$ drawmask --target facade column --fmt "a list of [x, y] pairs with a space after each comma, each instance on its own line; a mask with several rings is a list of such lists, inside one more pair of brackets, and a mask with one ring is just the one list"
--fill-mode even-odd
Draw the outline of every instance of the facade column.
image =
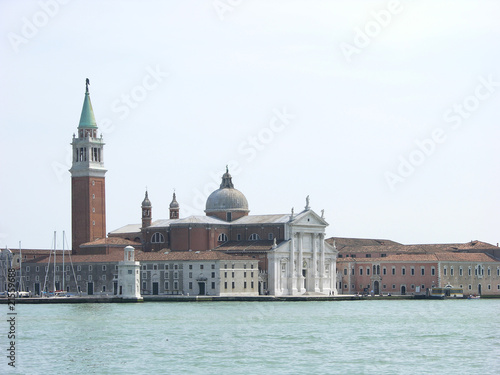
[[302, 273], [303, 257], [303, 233], [298, 231], [297, 235], [298, 239], [297, 238], [298, 249], [297, 270], [297, 290], [299, 293], [303, 289], [304, 281], [304, 277]]
[[324, 235], [325, 234], [321, 233], [317, 236], [319, 237], [320, 259], [319, 269], [320, 283], [320, 292], [323, 292], [324, 286], [325, 261], [324, 244]]
[[294, 256], [295, 238], [295, 234], [296, 233], [292, 232], [291, 239], [290, 247], [289, 266], [288, 278], [287, 283], [288, 293], [289, 295], [293, 295], [293, 283], [295, 271], [294, 270]]
[[316, 239], [316, 235], [313, 233], [311, 233], [312, 245], [312, 253], [313, 255], [312, 260], [313, 264], [312, 271], [312, 284], [313, 284], [311, 289], [312, 291], [316, 291], [316, 285], [318, 277], [317, 266], [318, 259], [317, 256]]

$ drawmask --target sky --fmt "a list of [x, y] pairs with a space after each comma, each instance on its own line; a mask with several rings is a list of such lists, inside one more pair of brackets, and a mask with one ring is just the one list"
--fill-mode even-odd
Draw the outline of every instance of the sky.
[[147, 188], [153, 207], [153, 220], [169, 218], [168, 207], [175, 189], [182, 216], [202, 215], [207, 196], [216, 189], [227, 164], [236, 188], [245, 194], [251, 214], [277, 214], [303, 211], [308, 195], [312, 210], [323, 213], [328, 224], [326, 236], [390, 239], [405, 244], [430, 243], [460, 243], [476, 240], [497, 244], [500, 240], [499, 162], [500, 46], [499, 1], [374, 1], [254, 0], [106, 1], [52, 0], [26, 1], [4, 0], [0, 2], [0, 127], [0, 247], [52, 248], [54, 231], [58, 232], [57, 248], [62, 248], [62, 231], [71, 244], [71, 139], [77, 128], [84, 99], [86, 77], [90, 79], [90, 94], [97, 123], [105, 141], [107, 232], [141, 220], [141, 202]]

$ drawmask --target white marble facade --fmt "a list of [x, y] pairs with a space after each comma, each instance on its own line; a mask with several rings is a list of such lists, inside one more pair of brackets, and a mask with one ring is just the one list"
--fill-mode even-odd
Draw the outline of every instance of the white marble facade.
[[293, 295], [337, 295], [336, 282], [336, 263], [338, 251], [325, 241], [325, 229], [328, 224], [324, 219], [308, 208], [294, 217], [292, 212], [291, 219], [287, 225], [287, 240], [275, 246], [268, 254], [269, 293], [276, 296]]

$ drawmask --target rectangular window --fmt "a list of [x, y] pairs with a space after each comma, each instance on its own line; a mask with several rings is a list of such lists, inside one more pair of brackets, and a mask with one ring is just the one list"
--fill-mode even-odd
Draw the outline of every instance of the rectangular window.
[[371, 254], [365, 254], [366, 259], [367, 258], [371, 258]]
[[169, 270], [169, 265], [167, 264], [165, 264], [165, 270]]
[[147, 288], [147, 284], [148, 283], [144, 282], [142, 284], [142, 289], [145, 291]]
[[153, 270], [158, 270], [158, 265], [157, 264], [153, 264]]
[[241, 239], [241, 234], [237, 234], [237, 240], [240, 241]]
[[174, 281], [174, 290], [178, 290], [178, 281]]
[[178, 269], [178, 265], [176, 263], [174, 266], [175, 271], [176, 270]]
[[178, 279], [178, 272], [174, 272], [174, 279]]
[[106, 271], [106, 265], [102, 265], [102, 271]]
[[191, 282], [189, 282], [189, 289], [192, 289], [193, 287], [193, 283]]
[[235, 283], [233, 280], [232, 285], [232, 289], [236, 288], [235, 287]]
[[227, 289], [227, 282], [224, 282], [224, 289]]
[[77, 275], [77, 281], [81, 281], [81, 275]]
[[247, 272], [244, 272], [244, 278], [248, 277], [247, 276]]
[[235, 268], [235, 264], [233, 262], [232, 267], [233, 270]]
[[384, 254], [381, 254], [381, 257], [386, 257], [388, 255]]
[[142, 272], [142, 277], [143, 279], [147, 279], [147, 272]]
[[39, 266], [36, 266], [36, 272], [39, 272]]
[[190, 264], [189, 267], [190, 271], [193, 267], [193, 265]]
[[459, 269], [459, 276], [463, 276], [463, 270], [461, 266]]
[[215, 269], [215, 264], [212, 264], [211, 267], [211, 269]]
[[212, 282], [211, 285], [211, 289], [215, 289], [215, 282]]
[[370, 269], [368, 266], [366, 269], [366, 275], [370, 275]]
[[492, 269], [488, 268], [487, 273], [488, 276], [491, 276], [491, 270]]
[[215, 272], [212, 272], [211, 274], [211, 278], [215, 278]]
[[144, 263], [142, 266], [142, 270], [146, 270], [147, 268], [147, 267]]
[[224, 267], [224, 269], [227, 269], [227, 264], [225, 264]]
[[168, 290], [169, 288], [169, 283], [170, 282], [166, 281], [164, 286], [165, 290]]
[[[56, 272], [59, 272], [60, 271], [59, 266], [56, 266]], [[91, 270], [91, 266], [89, 266], [90, 269], [88, 270]]]
[[445, 267], [444, 266], [443, 271], [444, 276], [447, 276], [447, 268]]
[[434, 276], [435, 276], [435, 267], [431, 267], [431, 275]]
[[251, 269], [255, 268], [254, 267], [254, 264], [251, 264]]
[[89, 265], [88, 268], [89, 271], [92, 271], [92, 265]]
[[424, 276], [425, 274], [425, 269], [423, 266], [421, 269], [421, 276]]
[[192, 278], [192, 272], [189, 272], [189, 278]]
[[468, 270], [468, 276], [471, 276], [471, 267], [469, 267]]
[[202, 264], [200, 264], [200, 270], [203, 270], [204, 269], [204, 265]]
[[383, 275], [386, 275], [387, 274], [387, 270], [386, 267], [383, 267]]
[[251, 272], [251, 278], [255, 277], [254, 276], [254, 272]]
[[359, 268], [359, 275], [362, 276], [363, 274], [363, 268]]
[[234, 277], [235, 273], [233, 272], [232, 271], [232, 276], [230, 277], [234, 278], [235, 276]]
[[254, 289], [254, 283], [252, 280], [251, 285], [251, 289]]
[[26, 281], [30, 281], [30, 276], [26, 276]]
[[115, 265], [115, 271], [118, 270], [118, 265]]
[[244, 285], [244, 289], [248, 288], [247, 287], [247, 283], [245, 280]]
[[414, 276], [415, 274], [415, 268], [413, 267], [411, 267], [411, 276]]
[[393, 291], [395, 288], [396, 290], [396, 286], [394, 283], [392, 286]]
[[403, 276], [406, 275], [406, 271], [405, 267], [402, 267], [401, 272], [401, 273]]
[[450, 276], [454, 276], [454, 269], [452, 266], [450, 269]]
[[392, 275], [395, 275], [396, 273], [396, 268], [394, 267], [392, 267]]
[[344, 275], [347, 275], [347, 268], [344, 268]]
[[224, 278], [227, 278], [227, 272], [224, 272]]

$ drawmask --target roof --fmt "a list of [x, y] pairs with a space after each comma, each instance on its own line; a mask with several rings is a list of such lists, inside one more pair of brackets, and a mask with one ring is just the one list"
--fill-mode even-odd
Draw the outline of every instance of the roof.
[[268, 215], [252, 215], [244, 216], [234, 221], [230, 224], [236, 225], [243, 224], [247, 225], [252, 224], [280, 224], [287, 223], [290, 218], [290, 214], [272, 214]]
[[[254, 260], [250, 257], [232, 255], [214, 251], [174, 251], [144, 252], [135, 250], [135, 261], [201, 261], [222, 260], [226, 260], [230, 261], [235, 260]], [[65, 258], [67, 263], [115, 263], [124, 260], [124, 251], [121, 249], [110, 249], [109, 254], [87, 254], [69, 255]], [[47, 263], [48, 256], [42, 257], [26, 263]], [[62, 258], [60, 256], [56, 259], [57, 263], [62, 263]]]
[[142, 225], [140, 224], [129, 224], [127, 225], [126, 225], [113, 231], [109, 232], [109, 234], [119, 234], [140, 233]]
[[274, 240], [261, 240], [251, 241], [248, 240], [244, 241], [228, 241], [213, 250], [219, 251], [230, 252], [265, 252], [270, 251], [273, 245]]
[[353, 238], [332, 237], [325, 240], [332, 245], [334, 241], [337, 248], [339, 250], [346, 246], [378, 246], [397, 245], [401, 245], [394, 241], [383, 239], [375, 239]]
[[342, 254], [371, 253], [401, 254], [404, 253], [423, 254], [443, 252], [479, 252], [498, 248], [493, 245], [479, 241], [473, 241], [466, 243], [456, 244], [424, 244], [404, 245], [392, 241], [386, 240], [356, 239], [342, 238], [330, 238], [326, 241], [331, 244], [334, 239], [338, 250]]
[[153, 261], [157, 260], [176, 261], [195, 261], [218, 260], [253, 260], [253, 258], [245, 256], [238, 256], [227, 254], [221, 252], [206, 250], [208, 251], [163, 251], [158, 252], [140, 252], [136, 254], [135, 259], [139, 261]]
[[138, 242], [128, 240], [120, 238], [121, 237], [107, 237], [109, 238], [105, 238], [99, 239], [94, 241], [81, 244], [80, 247], [106, 246], [142, 246], [142, 244]]
[[200, 216], [194, 215], [186, 218], [173, 220], [170, 225], [185, 224], [209, 224], [226, 225], [230, 224], [225, 221], [217, 218], [216, 217], [206, 216]]
[[484, 253], [464, 253], [445, 252], [441, 253], [410, 254], [390, 254], [385, 257], [371, 258], [339, 258], [338, 261], [343, 262], [371, 263], [376, 262], [386, 263], [399, 262], [465, 262], [472, 262], [476, 263], [487, 262], [499, 262], [498, 260]]

